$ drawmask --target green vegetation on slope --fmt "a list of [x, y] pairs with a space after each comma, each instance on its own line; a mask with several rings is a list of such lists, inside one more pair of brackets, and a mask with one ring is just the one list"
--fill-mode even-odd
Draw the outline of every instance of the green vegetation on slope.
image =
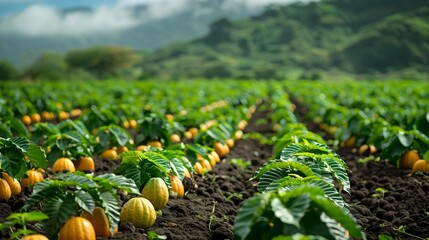
[[353, 74], [384, 74], [394, 72], [400, 72], [407, 75], [399, 75], [394, 77], [418, 78], [429, 72], [429, 7], [428, 0], [415, 0], [406, 1], [394, 0], [364, 0], [360, 1], [342, 0], [326, 0], [305, 5], [297, 4], [286, 6], [272, 6], [261, 15], [251, 19], [232, 22], [226, 19], [220, 19], [211, 25], [210, 33], [204, 37], [189, 43], [176, 45], [157, 51], [146, 56], [140, 65], [145, 72], [145, 76], [167, 78], [205, 77], [264, 78], [285, 78], [297, 72], [304, 78], [319, 78], [321, 72], [345, 72]]

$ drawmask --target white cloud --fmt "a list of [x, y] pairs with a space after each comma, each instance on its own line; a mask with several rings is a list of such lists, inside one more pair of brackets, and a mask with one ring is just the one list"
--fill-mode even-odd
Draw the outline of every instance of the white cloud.
[[314, 0], [227, 0], [229, 1], [225, 1], [223, 5], [223, 9], [230, 9], [237, 10], [240, 8], [244, 7], [250, 10], [260, 9], [261, 8], [270, 4], [290, 4], [298, 2], [302, 2], [307, 3], [307, 2], [316, 1]]
[[[37, 4], [32, 5], [23, 11], [15, 15], [0, 18], [0, 33], [17, 33], [32, 36], [62, 35], [92, 34], [95, 32], [104, 32], [130, 28], [138, 24], [167, 17], [191, 9], [194, 16], [204, 15], [210, 13], [213, 9], [201, 7], [199, 3], [212, 0], [118, 0], [117, 4], [113, 6], [100, 6], [92, 11], [88, 12], [75, 11], [65, 14], [52, 6]], [[224, 2], [223, 8], [225, 9], [238, 11], [244, 7], [251, 9], [256, 9], [272, 3], [290, 3], [299, 1], [306, 2], [311, 0], [229, 0]], [[147, 8], [144, 13], [136, 17], [131, 6], [145, 4]], [[0, 0], [4, 2], [12, 0]], [[38, 1], [36, 0], [26, 0], [29, 1]]]
[[92, 12], [80, 12], [78, 11], [67, 14], [63, 14], [58, 10], [50, 6], [44, 5], [32, 5], [19, 14], [4, 18], [0, 23], [0, 32], [10, 32], [23, 34], [33, 36], [54, 35], [57, 34], [70, 35], [90, 33], [109, 30], [115, 30], [133, 26], [139, 22], [131, 16], [130, 9], [122, 8], [101, 6]]

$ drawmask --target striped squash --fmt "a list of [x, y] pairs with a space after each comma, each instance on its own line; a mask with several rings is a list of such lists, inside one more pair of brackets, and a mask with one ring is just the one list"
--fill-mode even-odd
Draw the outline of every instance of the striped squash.
[[182, 198], [184, 195], [184, 186], [182, 182], [178, 176], [174, 175], [170, 175], [170, 180], [172, 188], [172, 192], [173, 191], [177, 197]]
[[120, 215], [120, 219], [122, 223], [131, 222], [135, 227], [142, 228], [146, 228], [151, 227], [154, 223], [156, 219], [156, 213], [154, 208], [151, 202], [145, 198], [141, 197], [137, 197], [131, 199], [123, 205]]
[[159, 210], [165, 207], [169, 199], [169, 194], [167, 186], [163, 179], [162, 179], [158, 177], [154, 177], [156, 178], [151, 178], [145, 185], [142, 191], [142, 196], [150, 201], [155, 209], [155, 210]]

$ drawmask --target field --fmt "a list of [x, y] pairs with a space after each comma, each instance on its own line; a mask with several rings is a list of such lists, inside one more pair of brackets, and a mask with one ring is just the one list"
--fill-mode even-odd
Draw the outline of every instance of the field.
[[0, 168], [3, 178], [0, 182], [0, 239], [19, 239], [25, 235], [40, 233], [52, 239], [68, 239], [81, 234], [96, 239], [182, 239], [429, 239], [429, 97], [429, 83], [405, 81], [342, 82], [312, 81], [238, 81], [203, 80], [199, 81], [146, 81], [40, 82], [0, 83]]

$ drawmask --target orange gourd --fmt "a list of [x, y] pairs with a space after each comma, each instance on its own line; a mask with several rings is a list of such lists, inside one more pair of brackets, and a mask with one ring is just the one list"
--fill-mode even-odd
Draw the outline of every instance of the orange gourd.
[[221, 157], [224, 157], [222, 156], [226, 155], [225, 149], [223, 144], [219, 142], [216, 142], [213, 147], [216, 153]]
[[420, 171], [421, 172], [429, 172], [429, 162], [423, 159], [419, 159], [421, 160], [417, 160], [413, 165], [412, 168], [412, 172]]
[[117, 151], [113, 149], [107, 149], [105, 150], [104, 150], [101, 156], [104, 159], [110, 160], [114, 160], [118, 155]]
[[80, 171], [87, 172], [94, 172], [95, 168], [95, 164], [93, 159], [94, 158], [86, 156], [88, 157], [83, 157], [79, 159], [75, 162], [76, 169]]
[[191, 178], [191, 175], [188, 169], [185, 167], [184, 170], [184, 176], [188, 178]]
[[169, 194], [167, 186], [163, 179], [158, 177], [154, 177], [154, 178], [149, 179], [149, 181], [147, 182], [142, 190], [142, 196], [150, 201], [155, 209], [155, 210], [159, 210], [165, 207], [168, 202], [169, 198]]
[[41, 234], [31, 234], [33, 235], [28, 235], [23, 237], [21, 240], [50, 240], [47, 237]]
[[2, 179], [0, 179], [0, 200], [4, 200], [8, 201], [11, 196], [11, 189], [9, 185], [6, 180]]
[[234, 140], [232, 139], [227, 139], [226, 142], [226, 146], [227, 144], [228, 148], [230, 148], [234, 147]]
[[239, 130], [237, 130], [234, 134], [234, 136], [236, 140], [240, 140], [241, 139], [243, 135], [243, 131]]
[[91, 223], [94, 229], [95, 233], [97, 237], [104, 237], [106, 238], [114, 236], [117, 232], [118, 228], [117, 225], [112, 235], [110, 228], [109, 221], [103, 209], [99, 207], [95, 207], [95, 208], [92, 214], [86, 211], [82, 211], [81, 217], [88, 219]]
[[52, 168], [52, 170], [54, 173], [61, 172], [75, 172], [76, 170], [74, 165], [72, 161], [68, 158], [60, 158], [56, 160]]
[[209, 161], [205, 159], [201, 160], [200, 162], [204, 169], [208, 170], [206, 171], [210, 171], [212, 170], [212, 166], [211, 166]]
[[149, 141], [147, 144], [147, 145], [155, 147], [162, 148], [163, 146], [161, 142], [159, 141], [153, 140], [155, 141]]
[[123, 224], [128, 222], [132, 223], [135, 227], [142, 228], [146, 228], [151, 227], [154, 223], [156, 219], [156, 213], [154, 208], [151, 202], [145, 198], [141, 197], [137, 197], [131, 199], [123, 205], [120, 215], [120, 219]]
[[399, 163], [400, 168], [405, 169], [412, 169], [413, 166], [415, 162], [419, 160], [420, 158], [418, 153], [417, 150], [407, 150], [401, 157]]
[[342, 147], [351, 148], [353, 148], [355, 146], [356, 142], [356, 136], [351, 136], [341, 144]]
[[220, 162], [220, 158], [216, 151], [213, 151], [209, 154], [212, 155], [214, 157], [217, 163]]
[[169, 179], [170, 179], [172, 190], [175, 194], [173, 194], [178, 196], [176, 197], [182, 198], [184, 195], [184, 187], [183, 183], [179, 177], [175, 175], [170, 175]]
[[14, 178], [11, 177], [5, 172], [2, 173], [3, 178], [8, 184], [11, 190], [11, 194], [14, 195], [18, 195], [21, 191], [21, 186], [19, 182]]
[[170, 136], [170, 140], [174, 143], [178, 143], [181, 142], [181, 139], [179, 135], [177, 134], [173, 134]]
[[36, 170], [28, 170], [27, 173], [28, 177], [27, 178], [23, 178], [21, 179], [22, 185], [23, 187], [27, 187], [35, 184], [36, 183], [43, 181], [44, 178], [42, 173]]
[[201, 164], [202, 163], [196, 162], [193, 167], [195, 171], [199, 174], [204, 174], [206, 170], [205, 170]]
[[69, 239], [78, 240], [95, 240], [96, 238], [95, 232], [93, 227], [91, 223], [88, 219], [81, 217], [73, 217], [70, 219], [64, 224], [59, 233], [58, 240], [71, 240]]

